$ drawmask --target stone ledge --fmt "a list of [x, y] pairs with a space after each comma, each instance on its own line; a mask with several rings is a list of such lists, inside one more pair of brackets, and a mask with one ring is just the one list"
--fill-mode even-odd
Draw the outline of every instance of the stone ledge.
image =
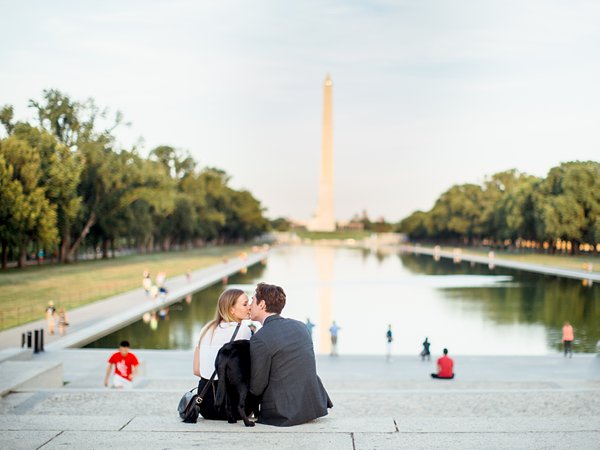
[[357, 433], [352, 436], [356, 449], [396, 450], [401, 449], [478, 449], [537, 449], [541, 448], [548, 449], [600, 449], [600, 431], [592, 432], [565, 432], [559, 431], [545, 432], [514, 432], [500, 433], [486, 432], [464, 433], [396, 433], [391, 434], [369, 433]]
[[[395, 432], [396, 428], [392, 418], [335, 418], [326, 416], [305, 424], [289, 427], [276, 427], [257, 423], [253, 431], [259, 433], [340, 433], [363, 432]], [[241, 420], [234, 424], [230, 424], [224, 421], [213, 421], [200, 418], [197, 424], [190, 424], [184, 423], [176, 415], [172, 417], [137, 416], [122, 430], [127, 431], [139, 431], [150, 430], [178, 432], [203, 432], [236, 433], [245, 432], [246, 428]]]
[[43, 389], [62, 388], [63, 384], [63, 366], [61, 362], [21, 361], [5, 361], [0, 364], [0, 398], [12, 391], [20, 389]]
[[0, 351], [0, 362], [9, 361], [28, 361], [32, 359], [33, 349], [16, 347], [13, 347], [1, 350]]

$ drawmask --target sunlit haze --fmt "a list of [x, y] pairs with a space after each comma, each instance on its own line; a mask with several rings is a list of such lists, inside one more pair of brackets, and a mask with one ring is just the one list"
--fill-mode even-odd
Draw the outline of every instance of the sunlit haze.
[[202, 166], [217, 166], [232, 175], [232, 187], [249, 189], [267, 208], [267, 216], [308, 219], [316, 207], [320, 159], [323, 82], [329, 72], [333, 81], [333, 100], [335, 207], [337, 219], [347, 219], [365, 209], [371, 218], [382, 216], [395, 222], [416, 209], [429, 209], [439, 194], [455, 183], [481, 182], [485, 176], [511, 168], [541, 176], [564, 160], [600, 160], [600, 2], [591, 1], [314, 1], [292, 2], [259, 1], [81, 2], [59, 0], [52, 2], [0, 2], [0, 104], [14, 104], [17, 119], [33, 119], [33, 111], [27, 108], [28, 98], [41, 98], [42, 89], [57, 88], [80, 100], [93, 96], [97, 104], [122, 111], [132, 126], [116, 131], [121, 145], [128, 148], [143, 137], [142, 154], [163, 143], [189, 151]]

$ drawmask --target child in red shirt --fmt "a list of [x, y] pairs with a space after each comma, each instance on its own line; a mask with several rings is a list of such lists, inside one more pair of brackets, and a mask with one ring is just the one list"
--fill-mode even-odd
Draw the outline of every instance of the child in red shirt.
[[107, 371], [104, 384], [108, 387], [108, 381], [114, 365], [113, 387], [118, 388], [127, 388], [131, 387], [132, 382], [137, 372], [137, 368], [139, 364], [137, 357], [132, 353], [129, 352], [129, 347], [130, 345], [128, 341], [122, 341], [120, 344], [119, 351], [113, 354], [108, 361], [109, 365]]
[[450, 379], [454, 378], [453, 367], [453, 360], [447, 356], [448, 350], [444, 347], [443, 352], [444, 356], [438, 359], [437, 364], [438, 370], [438, 374], [431, 374], [431, 378], [442, 379]]

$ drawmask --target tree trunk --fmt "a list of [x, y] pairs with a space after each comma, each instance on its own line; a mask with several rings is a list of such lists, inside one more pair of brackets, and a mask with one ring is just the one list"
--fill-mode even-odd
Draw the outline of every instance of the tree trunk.
[[96, 215], [95, 211], [91, 213], [89, 218], [85, 226], [80, 235], [70, 248], [69, 248], [65, 262], [69, 262], [72, 258], [73, 254], [77, 251], [82, 241], [89, 232], [91, 228], [95, 223], [96, 219]]
[[6, 241], [2, 241], [1, 246], [1, 265], [2, 269], [6, 269], [7, 268], [8, 250], [8, 246]]
[[65, 224], [63, 231], [61, 243], [59, 250], [59, 260], [63, 263], [68, 262], [68, 257], [69, 253], [68, 252], [70, 244], [70, 231], [69, 226]]
[[102, 242], [102, 259], [108, 259], [108, 239], [104, 238]]
[[19, 249], [19, 256], [18, 260], [17, 267], [21, 268], [25, 268], [26, 264], [27, 244], [28, 243], [24, 242], [20, 244]]
[[98, 190], [96, 190], [96, 194], [91, 209], [90, 215], [80, 235], [68, 250], [65, 262], [69, 262], [72, 258], [73, 254], [77, 251], [80, 245], [84, 238], [85, 238], [96, 221], [96, 209], [99, 203], [100, 198], [100, 194]]

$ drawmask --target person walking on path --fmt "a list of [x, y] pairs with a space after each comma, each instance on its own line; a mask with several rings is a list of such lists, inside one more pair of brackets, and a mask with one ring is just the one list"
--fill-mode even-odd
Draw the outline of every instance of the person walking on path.
[[[215, 362], [218, 352], [224, 344], [229, 343], [236, 330], [235, 340], [249, 340], [251, 336], [249, 317], [249, 300], [246, 294], [241, 289], [227, 289], [219, 296], [214, 319], [206, 324], [200, 333], [200, 337], [194, 353], [193, 366], [193, 373], [200, 378], [198, 385], [198, 394], [208, 384], [215, 369]], [[216, 375], [211, 384], [207, 390], [200, 405], [200, 413], [204, 419], [215, 420], [228, 420], [225, 408], [217, 409], [214, 403], [219, 381]]]
[[423, 349], [420, 355], [421, 355], [422, 361], [424, 361], [426, 357], [429, 362], [430, 358], [430, 342], [429, 342], [427, 337], [426, 337], [424, 342], [422, 343]]
[[386, 333], [386, 361], [389, 361], [391, 358], [392, 349], [393, 337], [392, 327], [389, 323], [388, 328], [388, 329]]
[[45, 316], [47, 324], [49, 334], [53, 336], [55, 328], [56, 311], [53, 301], [49, 301], [47, 307], [45, 311]]
[[337, 345], [338, 337], [338, 333], [341, 328], [337, 325], [335, 321], [334, 320], [329, 330], [331, 338], [331, 350], [330, 355], [333, 356], [338, 356]]
[[152, 281], [149, 270], [144, 270], [143, 272], [143, 276], [142, 285], [145, 292], [147, 296], [151, 293], [150, 292], [152, 285]]
[[562, 338], [564, 350], [564, 357], [566, 357], [568, 352], [570, 359], [572, 356], [572, 344], [574, 337], [573, 329], [570, 323], [566, 321], [563, 326], [562, 333], [563, 333]]
[[130, 350], [130, 345], [128, 341], [125, 340], [120, 342], [119, 350], [112, 355], [111, 356], [108, 361], [108, 368], [106, 374], [104, 383], [107, 388], [109, 385], [109, 378], [114, 368], [113, 382], [111, 387], [122, 389], [131, 388], [133, 380], [137, 373], [139, 362], [137, 358]]
[[305, 324], [297, 320], [280, 317], [286, 302], [286, 295], [281, 287], [264, 283], [259, 283], [250, 308], [251, 319], [259, 322], [263, 325], [250, 340], [251, 368], [250, 393], [259, 398], [260, 408], [258, 415], [258, 422], [266, 425], [283, 426], [291, 426], [305, 423], [326, 415], [333, 405], [316, 371], [316, 364], [313, 343]]
[[431, 374], [431, 377], [435, 379], [454, 379], [453, 364], [453, 360], [448, 356], [448, 350], [444, 347], [443, 352], [444, 356], [438, 359], [437, 364], [437, 370], [438, 370], [437, 374]]
[[65, 308], [60, 308], [58, 316], [58, 329], [60, 336], [64, 335], [66, 331], [66, 327], [69, 325], [67, 315], [64, 309]]

